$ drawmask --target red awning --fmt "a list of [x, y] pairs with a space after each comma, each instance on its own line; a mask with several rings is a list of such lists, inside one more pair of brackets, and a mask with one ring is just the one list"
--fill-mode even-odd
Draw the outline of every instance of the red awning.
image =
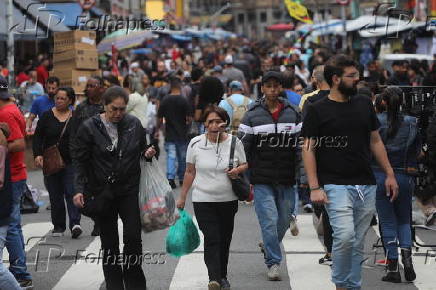
[[293, 24], [279, 23], [281, 24], [275, 24], [267, 27], [267, 30], [272, 31], [289, 31], [294, 29], [295, 28]]

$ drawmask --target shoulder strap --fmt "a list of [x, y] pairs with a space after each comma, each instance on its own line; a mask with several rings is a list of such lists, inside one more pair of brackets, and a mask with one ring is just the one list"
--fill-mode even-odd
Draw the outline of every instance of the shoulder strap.
[[232, 135], [231, 136], [232, 140], [231, 141], [230, 156], [229, 161], [229, 169], [233, 169], [233, 165], [234, 157], [236, 142], [236, 137]]
[[57, 144], [58, 146], [66, 130], [68, 124], [72, 116], [71, 110], [68, 118], [64, 126], [58, 141]]
[[233, 101], [231, 98], [231, 97], [230, 95], [227, 99], [226, 97], [226, 100], [232, 108], [234, 111], [237, 107], [237, 106]]

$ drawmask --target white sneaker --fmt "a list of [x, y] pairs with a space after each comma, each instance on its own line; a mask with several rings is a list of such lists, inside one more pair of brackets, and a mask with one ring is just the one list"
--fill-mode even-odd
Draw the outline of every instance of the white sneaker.
[[82, 233], [83, 232], [81, 226], [79, 225], [74, 225], [71, 231], [72, 235], [72, 239], [77, 239]]
[[292, 216], [290, 222], [290, 229], [291, 233], [293, 236], [297, 236], [299, 233], [299, 229], [297, 223], [296, 217], [294, 216]]
[[281, 267], [277, 264], [273, 264], [268, 270], [267, 276], [269, 281], [281, 281], [280, 273], [279, 268]]

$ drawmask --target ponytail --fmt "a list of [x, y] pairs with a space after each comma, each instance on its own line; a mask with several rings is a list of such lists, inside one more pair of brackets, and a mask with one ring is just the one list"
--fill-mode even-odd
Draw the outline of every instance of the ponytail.
[[398, 131], [400, 126], [403, 119], [400, 110], [402, 102], [402, 93], [401, 89], [393, 87], [389, 87], [381, 94], [386, 104], [387, 118], [388, 127], [387, 136], [388, 139], [395, 137]]

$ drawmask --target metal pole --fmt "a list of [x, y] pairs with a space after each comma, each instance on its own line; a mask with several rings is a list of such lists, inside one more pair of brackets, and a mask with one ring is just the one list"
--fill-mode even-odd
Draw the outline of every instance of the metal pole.
[[6, 12], [6, 20], [8, 29], [7, 36], [7, 58], [8, 62], [9, 78], [9, 87], [15, 87], [14, 58], [15, 53], [14, 40], [14, 34], [12, 30], [11, 32], [11, 29], [13, 25], [13, 0], [8, 0], [6, 3], [7, 7]]
[[345, 51], [347, 47], [347, 40], [346, 21], [346, 16], [345, 5], [341, 5], [341, 15], [343, 30], [342, 45], [342, 49]]

